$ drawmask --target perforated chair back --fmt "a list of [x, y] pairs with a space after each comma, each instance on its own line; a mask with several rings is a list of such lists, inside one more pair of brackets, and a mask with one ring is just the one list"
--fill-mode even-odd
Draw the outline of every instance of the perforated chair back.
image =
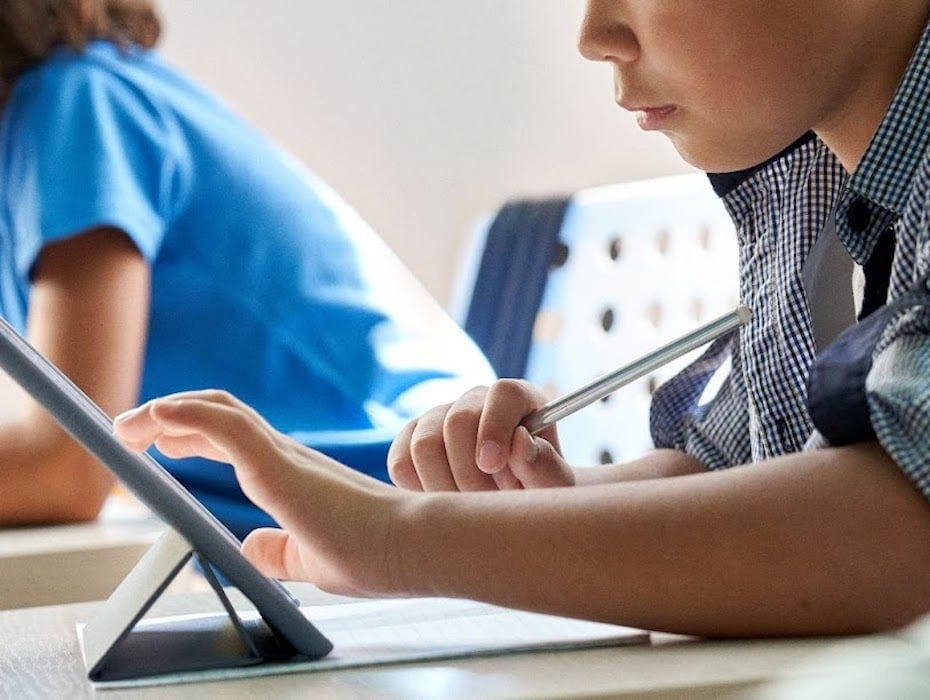
[[[737, 301], [737, 245], [732, 223], [704, 175], [696, 174], [588, 189], [571, 196], [556, 237], [543, 252], [548, 270], [540, 293], [524, 310], [529, 337], [522, 376], [541, 386], [552, 398], [573, 389], [736, 307]], [[652, 391], [696, 356], [697, 351], [559, 422], [559, 432], [564, 454], [573, 465], [618, 462], [638, 457], [652, 447], [647, 420]], [[459, 281], [459, 292], [452, 311], [467, 320], [466, 289], [482, 277], [482, 267], [492, 264], [525, 276], [525, 267], [540, 261], [513, 258], [488, 260], [478, 253], [491, 243], [493, 224], [483, 226], [476, 235], [474, 248]], [[505, 335], [522, 324], [513, 323], [500, 331]], [[514, 345], [523, 342], [514, 335]]]

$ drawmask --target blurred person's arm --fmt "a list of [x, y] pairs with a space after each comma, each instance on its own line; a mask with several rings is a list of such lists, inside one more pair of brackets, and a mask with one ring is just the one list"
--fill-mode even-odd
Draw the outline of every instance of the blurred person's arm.
[[[39, 256], [33, 274], [26, 337], [111, 416], [132, 407], [137, 402], [145, 344], [150, 292], [150, 268], [130, 240], [118, 230], [99, 228], [47, 246]], [[114, 481], [112, 475], [70, 437], [35, 403], [31, 401], [16, 417], [0, 425], [0, 526], [93, 520], [97, 516]]]

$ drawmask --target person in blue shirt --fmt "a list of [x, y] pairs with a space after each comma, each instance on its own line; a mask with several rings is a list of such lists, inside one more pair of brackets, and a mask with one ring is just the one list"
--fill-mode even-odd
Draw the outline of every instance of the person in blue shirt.
[[[284, 433], [386, 481], [386, 454], [392, 438], [404, 423], [431, 406], [491, 377], [491, 370], [478, 349], [425, 292], [383, 242], [340, 197], [292, 157], [169, 64], [153, 48], [160, 30], [154, 8], [146, 2], [119, 0], [0, 0], [0, 312], [109, 413], [118, 413], [145, 399], [184, 389], [222, 387], [244, 397]], [[95, 518], [111, 486], [111, 477], [35, 407], [0, 427], [0, 524], [74, 521]], [[197, 459], [177, 461], [160, 456], [166, 467], [239, 536], [273, 520], [244, 497], [230, 471]]]
[[[390, 474], [401, 489], [382, 484], [280, 436], [257, 412], [225, 392], [187, 392], [155, 400], [116, 420], [116, 434], [137, 449], [153, 443], [174, 456], [196, 454], [232, 463], [245, 492], [276, 515], [283, 529], [254, 531], [243, 543], [243, 553], [269, 576], [312, 581], [328, 590], [351, 594], [465, 597], [525, 609], [695, 635], [738, 636], [862, 633], [899, 627], [930, 611], [930, 216], [930, 0], [589, 0], [580, 42], [583, 54], [612, 68], [616, 100], [646, 130], [662, 132], [688, 162], [707, 171], [742, 175], [715, 179], [739, 230], [741, 298], [754, 309], [752, 322], [709, 348], [713, 361], [726, 348], [734, 368], [713, 400], [698, 411], [654, 398], [653, 411], [663, 413], [660, 448], [631, 463], [575, 469], [562, 458], [554, 426], [533, 437], [520, 422], [545, 401], [542, 393], [525, 382], [506, 378], [426, 412], [401, 431], [389, 454]], [[812, 316], [831, 295], [849, 295], [850, 326], [835, 336]], [[832, 237], [850, 262], [845, 272], [825, 273], [832, 266], [805, 268], [816, 246]]]

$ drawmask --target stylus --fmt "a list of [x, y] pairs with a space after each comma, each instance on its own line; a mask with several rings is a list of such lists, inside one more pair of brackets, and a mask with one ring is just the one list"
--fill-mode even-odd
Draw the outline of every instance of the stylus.
[[748, 322], [752, 314], [749, 307], [741, 305], [731, 312], [641, 357], [633, 362], [601, 376], [589, 383], [571, 392], [553, 400], [526, 416], [521, 423], [530, 433], [535, 434], [552, 424], [572, 414], [624, 386]]

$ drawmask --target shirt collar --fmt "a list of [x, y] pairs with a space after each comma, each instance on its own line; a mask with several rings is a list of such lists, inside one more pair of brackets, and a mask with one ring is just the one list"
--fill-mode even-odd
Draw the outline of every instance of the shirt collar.
[[849, 183], [849, 188], [856, 193], [893, 212], [898, 216], [902, 215], [916, 171], [930, 144], [930, 37], [930, 24], [927, 25], [888, 110]]

